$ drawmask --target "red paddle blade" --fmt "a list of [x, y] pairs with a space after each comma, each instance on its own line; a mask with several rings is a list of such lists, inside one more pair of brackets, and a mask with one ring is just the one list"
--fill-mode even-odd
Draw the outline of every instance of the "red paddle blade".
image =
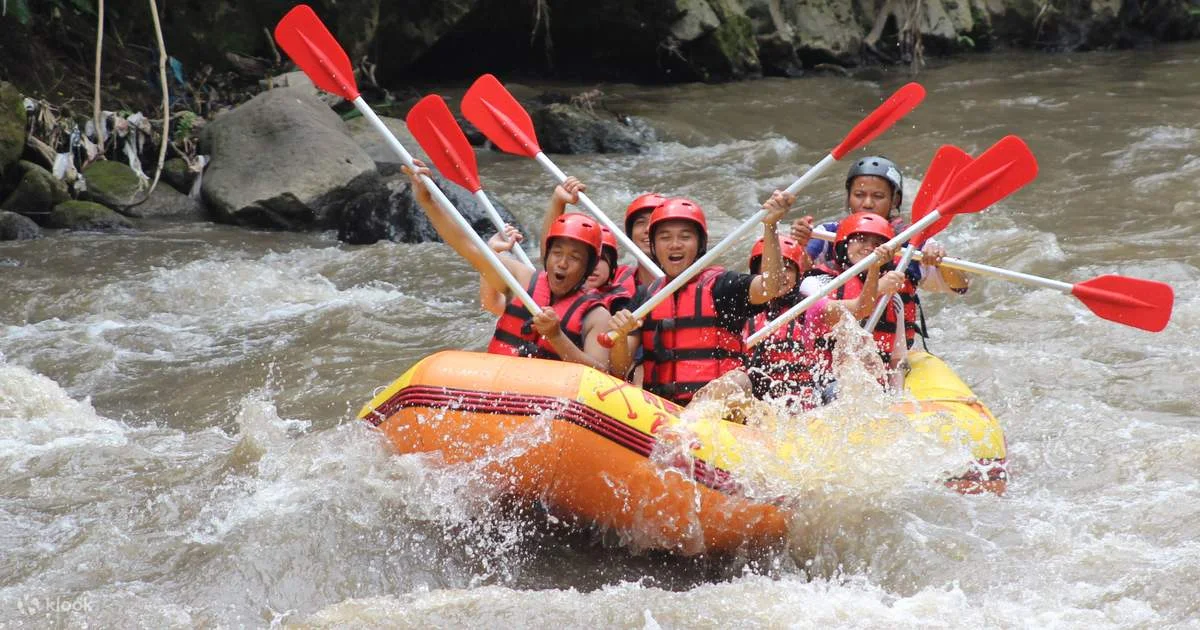
[[337, 94], [348, 100], [355, 100], [359, 95], [353, 76], [352, 66], [345, 52], [334, 37], [308, 5], [298, 5], [288, 12], [276, 26], [275, 37], [280, 46], [293, 61], [300, 67], [316, 86], [326, 91]]
[[[945, 196], [955, 174], [971, 161], [970, 155], [958, 147], [951, 145], [942, 145], [935, 154], [928, 168], [924, 179], [913, 201], [911, 216], [912, 222], [917, 222], [931, 211]], [[930, 238], [944, 229], [952, 220], [953, 216], [946, 216], [935, 222], [913, 240], [913, 246], [919, 248]]]
[[410, 110], [406, 118], [408, 129], [431, 159], [438, 170], [447, 178], [474, 193], [482, 188], [478, 178], [478, 170], [474, 152], [461, 128], [443, 98], [438, 95], [427, 95]]
[[840, 144], [830, 152], [835, 160], [840, 160], [845, 154], [865, 145], [892, 126], [898, 120], [913, 110], [925, 98], [925, 89], [916, 82], [904, 85], [850, 131]]
[[475, 81], [462, 99], [460, 107], [463, 115], [503, 151], [532, 158], [541, 152], [530, 116], [500, 82], [492, 74], [484, 74]]
[[1102, 318], [1152, 332], [1158, 332], [1164, 329], [1170, 318], [1173, 309], [1174, 293], [1170, 285], [1160, 282], [1115, 275], [1104, 275], [1072, 286], [1072, 294], [1079, 299], [1094, 313]]
[[947, 191], [947, 198], [938, 202], [936, 209], [944, 216], [978, 212], [1009, 195], [1034, 179], [1038, 169], [1036, 160], [1026, 144], [1019, 137], [1010, 135], [1003, 138], [955, 174]]

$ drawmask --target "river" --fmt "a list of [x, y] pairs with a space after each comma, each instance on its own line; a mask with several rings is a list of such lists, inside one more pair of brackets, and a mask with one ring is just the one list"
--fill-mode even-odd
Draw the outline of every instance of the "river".
[[[857, 512], [817, 503], [809, 516], [837, 540], [819, 559], [785, 551], [762, 557], [684, 559], [623, 549], [500, 504], [477, 486], [416, 456], [398, 456], [354, 415], [375, 391], [434, 350], [484, 347], [494, 321], [477, 308], [475, 274], [443, 244], [343, 246], [332, 235], [257, 232], [210, 224], [151, 223], [133, 235], [68, 234], [0, 247], [0, 627], [216, 627], [303, 624], [319, 627], [516, 627], [1127, 628], [1200, 627], [1200, 425], [1200, 298], [1200, 44], [1141, 51], [1054, 55], [1007, 53], [959, 59], [922, 71], [926, 102], [869, 148], [904, 165], [910, 200], [936, 147], [954, 142], [975, 155], [1007, 133], [1023, 136], [1041, 163], [1036, 181], [981, 214], [959, 217], [940, 237], [953, 256], [1074, 283], [1110, 272], [1170, 282], [1177, 299], [1170, 326], [1157, 335], [1101, 320], [1071, 296], [982, 277], [965, 297], [927, 297], [932, 350], [953, 365], [1005, 425], [1012, 478], [1006, 496], [957, 496], [935, 485], [914, 489], [882, 476], [870, 505]], [[863, 116], [908, 78], [897, 71], [875, 81], [822, 78], [661, 87], [606, 85], [613, 108], [650, 119], [664, 138], [642, 156], [556, 156], [558, 165], [588, 181], [592, 198], [615, 217], [634, 194], [652, 189], [693, 197], [707, 209], [711, 232], [721, 236], [830, 149]], [[551, 183], [532, 161], [482, 152], [479, 164], [486, 187], [528, 226], [536, 226]], [[841, 166], [800, 194], [798, 213], [837, 217], [844, 193]], [[750, 242], [727, 254], [724, 264], [743, 269]]]

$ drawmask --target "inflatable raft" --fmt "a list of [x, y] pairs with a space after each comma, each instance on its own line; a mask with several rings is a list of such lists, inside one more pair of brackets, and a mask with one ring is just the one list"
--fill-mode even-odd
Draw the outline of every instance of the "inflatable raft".
[[[447, 350], [425, 358], [373, 398], [358, 415], [379, 429], [401, 453], [437, 453], [445, 464], [477, 463], [501, 491], [544, 504], [550, 512], [617, 532], [624, 541], [640, 549], [662, 549], [684, 554], [716, 553], [775, 544], [786, 538], [788, 518], [784, 500], [749, 496], [731, 472], [744, 459], [766, 449], [782, 459], [813, 453], [819, 430], [805, 432], [806, 439], [782, 443], [752, 427], [720, 420], [687, 427], [686, 458], [655, 451], [661, 436], [679, 436], [681, 407], [611, 376], [577, 364]], [[963, 462], [967, 471], [945, 483], [963, 493], [1004, 492], [1006, 481], [1004, 436], [997, 420], [945, 363], [930, 354], [917, 352], [909, 356], [908, 400], [893, 407], [921, 431], [967, 444], [975, 461]]]

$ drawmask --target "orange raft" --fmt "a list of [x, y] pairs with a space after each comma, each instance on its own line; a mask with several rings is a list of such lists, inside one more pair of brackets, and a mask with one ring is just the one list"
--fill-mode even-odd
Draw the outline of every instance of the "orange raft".
[[[677, 405], [606, 374], [576, 364], [447, 350], [423, 359], [368, 403], [358, 416], [380, 429], [401, 453], [438, 453], [446, 464], [477, 462], [501, 489], [523, 499], [542, 502], [552, 513], [567, 515], [620, 534], [624, 541], [640, 549], [663, 549], [683, 554], [716, 553], [771, 545], [786, 539], [788, 521], [786, 511], [777, 501], [747, 497], [729, 472], [753, 449], [770, 450], [784, 458], [819, 448], [816, 444], [773, 444], [757, 429], [725, 421], [708, 421], [707, 428], [689, 434], [688, 457], [664, 456], [655, 448], [665, 428], [683, 425]], [[1004, 437], [996, 419], [940, 359], [919, 351], [908, 358], [913, 369], [905, 381], [911, 400], [894, 407], [922, 431], [937, 434], [943, 441], [966, 440], [976, 461], [969, 473], [946, 482], [960, 492], [1003, 492], [1006, 483]]]

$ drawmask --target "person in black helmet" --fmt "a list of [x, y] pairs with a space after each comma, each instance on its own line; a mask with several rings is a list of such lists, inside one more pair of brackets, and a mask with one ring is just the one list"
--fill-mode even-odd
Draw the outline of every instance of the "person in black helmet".
[[[884, 156], [868, 156], [853, 163], [847, 174], [846, 181], [847, 198], [846, 203], [848, 215], [858, 212], [871, 212], [888, 220], [897, 234], [907, 226], [900, 213], [903, 197], [903, 177], [897, 164]], [[922, 288], [936, 292], [965, 293], [968, 287], [968, 277], [960, 271], [940, 268], [940, 262], [946, 254], [944, 246], [931, 238], [921, 249], [923, 259], [921, 263], [913, 262], [906, 273], [915, 284], [920, 284]], [[818, 239], [811, 239], [807, 251], [814, 265], [834, 266], [833, 244]], [[840, 222], [827, 222], [820, 227], [826, 231], [836, 233]], [[801, 286], [801, 292], [807, 294], [812, 288]], [[797, 225], [793, 225], [793, 230], [803, 229]]]

